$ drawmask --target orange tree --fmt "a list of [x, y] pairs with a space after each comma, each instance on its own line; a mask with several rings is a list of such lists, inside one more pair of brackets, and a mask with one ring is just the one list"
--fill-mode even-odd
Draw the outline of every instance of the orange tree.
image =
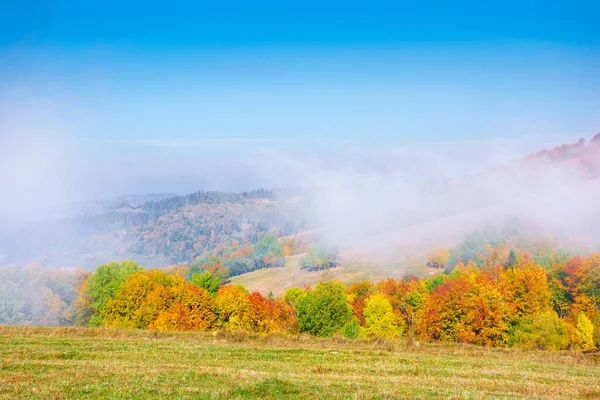
[[419, 311], [417, 321], [417, 329], [422, 339], [444, 342], [463, 342], [489, 346], [496, 345], [505, 345], [508, 339], [508, 327], [510, 312], [499, 286], [492, 273], [487, 273], [477, 270], [470, 270], [456, 276], [435, 287], [423, 306]]

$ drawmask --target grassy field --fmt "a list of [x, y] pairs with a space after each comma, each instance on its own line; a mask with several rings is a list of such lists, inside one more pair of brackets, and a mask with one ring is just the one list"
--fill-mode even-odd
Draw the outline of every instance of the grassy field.
[[[270, 268], [258, 270], [231, 278], [232, 283], [244, 285], [249, 291], [258, 291], [266, 295], [271, 292], [278, 297], [289, 287], [303, 287], [307, 285], [313, 286], [321, 280], [322, 271], [305, 271], [298, 266], [303, 254], [291, 256], [287, 257], [285, 266], [281, 268]], [[424, 260], [410, 262], [402, 262], [367, 264], [359, 262], [347, 262], [341, 267], [329, 269], [328, 273], [332, 274], [334, 278], [348, 284], [365, 280], [376, 282], [390, 277], [399, 280], [406, 274], [410, 274], [420, 277], [426, 276], [434, 271], [426, 267]]]
[[563, 352], [552, 353], [511, 349], [491, 349], [458, 345], [448, 346], [434, 345], [408, 346], [401, 342], [353, 341], [338, 339], [318, 339], [302, 336], [294, 338], [270, 337], [252, 337], [230, 334], [164, 333], [78, 328], [46, 328], [0, 327], [0, 398], [211, 398], [215, 399], [242, 398], [302, 398], [341, 398], [596, 398], [600, 397], [600, 368], [597, 356]]
[[[436, 246], [453, 247], [468, 234], [492, 222], [502, 225], [507, 218], [501, 211], [490, 207], [483, 207], [479, 209], [412, 225], [401, 229], [390, 231], [339, 245], [339, 254], [344, 262], [342, 267], [329, 270], [335, 278], [347, 284], [365, 280], [378, 281], [389, 278], [399, 279], [408, 274], [425, 277], [437, 272], [426, 267], [427, 254]], [[286, 258], [286, 265], [282, 268], [272, 268], [259, 270], [231, 278], [232, 282], [242, 284], [251, 291], [259, 291], [265, 295], [271, 292], [276, 295], [280, 295], [288, 288], [294, 286], [302, 287], [306, 285], [314, 286], [320, 280], [321, 272], [310, 272], [299, 268], [298, 262], [304, 255], [300, 254]]]

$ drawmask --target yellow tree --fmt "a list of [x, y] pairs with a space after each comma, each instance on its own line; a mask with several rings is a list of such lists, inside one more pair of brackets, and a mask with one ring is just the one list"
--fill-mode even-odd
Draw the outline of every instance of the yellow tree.
[[168, 275], [162, 271], [146, 271], [136, 273], [124, 282], [116, 293], [114, 297], [108, 300], [105, 310], [103, 312], [103, 320], [105, 325], [115, 327], [145, 329], [154, 321], [160, 312], [167, 308], [169, 304], [169, 294], [166, 287], [174, 277]]
[[224, 285], [218, 291], [215, 300], [215, 308], [220, 325], [225, 329], [233, 331], [243, 328], [243, 319], [249, 308], [249, 302], [247, 293], [243, 288], [237, 285]]
[[379, 337], [393, 339], [398, 338], [402, 333], [402, 328], [400, 325], [400, 319], [394, 314], [391, 303], [389, 301], [382, 293], [377, 293], [370, 296], [365, 302], [365, 308], [363, 312], [365, 323], [365, 335], [371, 337]]
[[577, 341], [576, 346], [585, 351], [590, 351], [595, 349], [595, 347], [593, 335], [594, 327], [592, 323], [588, 317], [584, 313], [580, 313], [577, 318], [576, 333]]
[[547, 276], [545, 271], [530, 260], [520, 258], [515, 267], [499, 273], [503, 293], [510, 305], [512, 314], [516, 318], [520, 318], [529, 315], [533, 315], [548, 310], [552, 307], [552, 298]]
[[172, 302], [168, 309], [160, 312], [155, 321], [148, 326], [152, 329], [174, 331], [206, 331], [215, 327], [217, 317], [214, 311], [215, 306], [214, 300], [206, 290], [180, 280], [177, 284], [171, 287]]

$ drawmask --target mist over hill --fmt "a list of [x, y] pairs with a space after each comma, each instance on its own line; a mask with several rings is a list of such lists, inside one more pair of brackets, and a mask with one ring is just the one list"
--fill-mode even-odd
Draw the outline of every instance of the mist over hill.
[[[600, 133], [587, 143], [583, 140], [534, 153], [477, 173], [446, 176], [458, 163], [443, 163], [434, 173], [421, 174], [402, 157], [386, 156], [369, 165], [352, 158], [326, 167], [315, 162], [286, 158], [287, 165], [301, 163], [307, 181], [303, 188], [272, 190], [263, 189], [240, 193], [209, 191], [180, 196], [168, 193], [143, 196], [125, 196], [72, 207], [69, 213], [13, 227], [6, 223], [0, 231], [0, 265], [25, 264], [33, 260], [47, 267], [82, 267], [88, 269], [112, 260], [132, 259], [149, 266], [191, 263], [206, 252], [230, 245], [251, 245], [269, 233], [282, 238], [318, 228], [320, 240], [345, 249], [352, 257], [397, 258], [396, 251], [410, 243], [415, 247], [435, 245], [435, 241], [455, 243], [471, 231], [490, 223], [500, 224], [513, 217], [531, 222], [543, 230], [591, 242], [599, 237], [597, 197], [600, 193]], [[441, 162], [428, 158], [422, 164]], [[481, 149], [493, 152], [499, 149]]]

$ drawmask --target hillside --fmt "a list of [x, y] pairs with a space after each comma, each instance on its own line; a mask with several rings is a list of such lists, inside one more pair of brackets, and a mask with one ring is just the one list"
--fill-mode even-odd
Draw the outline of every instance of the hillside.
[[[230, 279], [232, 283], [242, 285], [251, 291], [257, 291], [266, 295], [270, 293], [280, 297], [287, 288], [294, 287], [315, 286], [322, 278], [323, 271], [310, 271], [300, 268], [299, 263], [304, 254], [298, 254], [287, 258], [284, 268], [267, 268], [236, 276]], [[388, 278], [401, 279], [404, 275], [409, 274], [421, 277], [440, 272], [426, 268], [424, 258], [411, 261], [401, 262], [366, 263], [358, 261], [345, 261], [342, 265], [328, 270], [332, 277], [346, 283], [352, 283], [367, 280], [377, 281]]]
[[[579, 210], [588, 207], [587, 200], [591, 198], [600, 198], [600, 178], [571, 183], [568, 191], [558, 190], [551, 195], [557, 200], [557, 210], [548, 209], [543, 212], [556, 213], [558, 220], [551, 217], [544, 218], [542, 224], [533, 209], [529, 215], [517, 214], [521, 204], [535, 203], [536, 199], [529, 195], [513, 199], [509, 208], [506, 204], [495, 204], [420, 223], [347, 242], [339, 246], [339, 255], [342, 260], [341, 266], [330, 270], [334, 277], [346, 283], [352, 283], [364, 280], [381, 280], [389, 277], [399, 279], [407, 274], [419, 277], [426, 277], [440, 272], [427, 267], [427, 255], [434, 247], [453, 248], [470, 234], [487, 226], [501, 227], [517, 216], [524, 225], [531, 240], [548, 240], [555, 246], [572, 249], [584, 254], [598, 249], [598, 238], [596, 226], [600, 226], [600, 215], [589, 215], [584, 219], [574, 216]], [[316, 285], [320, 278], [321, 272], [302, 269], [297, 265], [303, 254], [286, 258], [285, 268], [259, 270], [232, 278], [232, 282], [241, 284], [252, 290], [256, 290], [266, 295], [270, 292], [279, 295], [287, 288], [294, 286]], [[563, 217], [571, 220], [568, 225], [563, 222]]]
[[277, 235], [286, 235], [304, 230], [308, 225], [299, 212], [302, 203], [296, 191], [259, 190], [246, 193], [198, 192], [185, 196], [168, 197], [138, 204], [140, 198], [135, 196], [123, 197], [117, 202], [108, 202], [104, 209], [76, 217], [40, 223], [4, 233], [4, 237], [0, 241], [0, 263], [6, 264], [36, 261], [49, 268], [78, 267], [92, 269], [102, 263], [123, 259], [133, 259], [145, 265], [157, 267], [174, 264], [189, 263], [207, 251], [235, 243], [242, 244], [255, 243], [261, 235], [271, 232]]
[[576, 143], [560, 145], [552, 149], [542, 151], [525, 157], [523, 161], [526, 164], [544, 163], [562, 167], [571, 168], [579, 171], [589, 178], [595, 178], [600, 176], [600, 132], [587, 143], [583, 138]]
[[[358, 270], [369, 264], [368, 272], [350, 275], [364, 276], [393, 273], [401, 274], [408, 269], [417, 275], [427, 273], [423, 268], [425, 255], [434, 246], [452, 247], [468, 233], [489, 223], [500, 224], [508, 218], [515, 216], [545, 224], [549, 230], [557, 229], [582, 236], [581, 231], [594, 230], [593, 203], [590, 196], [597, 192], [600, 160], [600, 133], [587, 143], [583, 140], [535, 153], [478, 175], [431, 181], [421, 181], [408, 193], [413, 202], [393, 204], [385, 187], [382, 193], [372, 192], [366, 206], [359, 202], [330, 221], [330, 226], [323, 226], [321, 219], [328, 220], [328, 213], [321, 210], [320, 203], [330, 200], [315, 195], [308, 190], [257, 190], [245, 193], [198, 192], [183, 196], [164, 194], [144, 196], [127, 196], [90, 204], [83, 215], [56, 219], [11, 229], [0, 229], [0, 265], [23, 265], [33, 261], [48, 268], [79, 267], [90, 270], [103, 263], [116, 260], [131, 259], [149, 267], [160, 267], [177, 264], [189, 265], [207, 254], [232, 246], [250, 246], [269, 233], [281, 238], [294, 238], [300, 233], [316, 229], [319, 236], [334, 243], [346, 264]], [[353, 227], [351, 239], [332, 236], [330, 230], [343, 231], [345, 224]], [[261, 274], [286, 277], [287, 272], [281, 270]], [[373, 204], [381, 203], [385, 205], [379, 210], [373, 210]], [[587, 223], [589, 227], [573, 227], [574, 223]]]

